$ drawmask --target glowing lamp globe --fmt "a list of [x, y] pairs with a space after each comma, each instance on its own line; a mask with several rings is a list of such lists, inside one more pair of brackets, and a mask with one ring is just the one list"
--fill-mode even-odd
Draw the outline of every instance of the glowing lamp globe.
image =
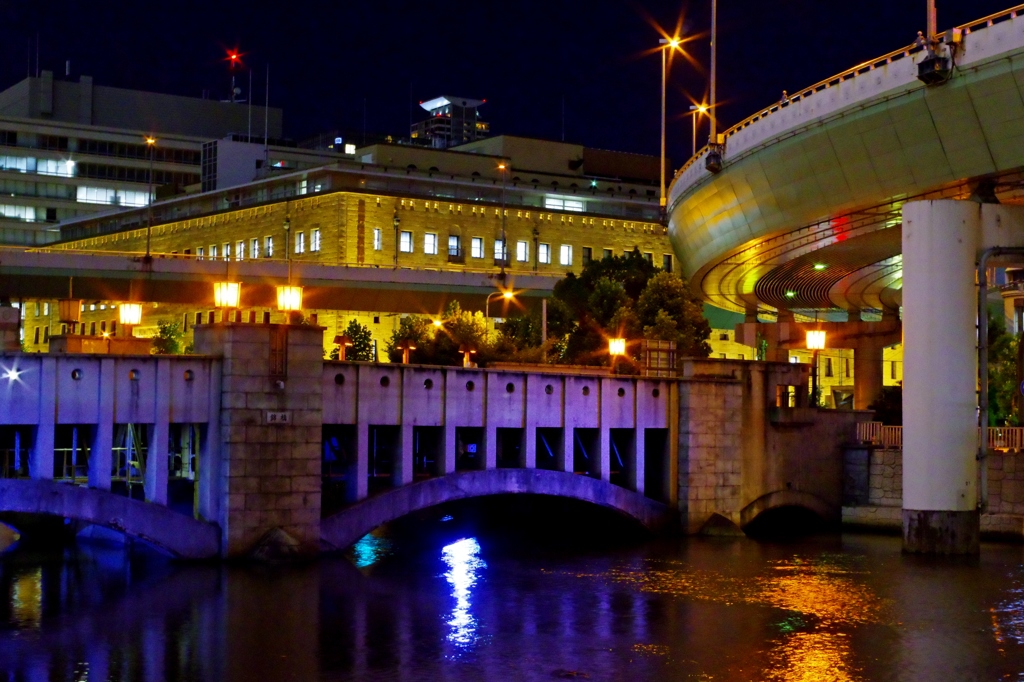
[[300, 311], [302, 308], [302, 295], [303, 289], [299, 286], [277, 286], [277, 306], [280, 311]]
[[219, 308], [238, 308], [240, 299], [240, 283], [236, 282], [218, 282], [214, 284], [214, 290], [215, 306]]
[[137, 303], [122, 303], [119, 307], [119, 320], [122, 325], [131, 326], [137, 325], [141, 323], [142, 311], [142, 305]]
[[821, 350], [825, 348], [826, 340], [826, 332], [823, 330], [809, 330], [806, 334], [806, 345], [808, 350]]

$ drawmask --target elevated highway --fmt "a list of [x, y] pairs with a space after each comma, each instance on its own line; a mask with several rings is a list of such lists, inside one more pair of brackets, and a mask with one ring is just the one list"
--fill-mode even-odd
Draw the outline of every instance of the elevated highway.
[[685, 274], [705, 300], [737, 312], [769, 314], [779, 311], [845, 310], [850, 312], [896, 310], [901, 303], [902, 273], [901, 240], [901, 205], [914, 199], [969, 199], [1010, 203], [1024, 199], [1024, 5], [965, 25], [949, 82], [928, 86], [918, 80], [917, 65], [926, 55], [919, 45], [902, 48], [796, 92], [725, 131], [722, 172], [714, 174], [705, 169], [706, 147], [677, 173], [669, 192], [669, 234]]

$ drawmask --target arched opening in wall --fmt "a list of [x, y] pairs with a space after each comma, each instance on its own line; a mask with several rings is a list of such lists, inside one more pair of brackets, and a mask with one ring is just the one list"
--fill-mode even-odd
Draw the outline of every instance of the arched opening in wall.
[[355, 501], [357, 497], [357, 425], [324, 425], [322, 428], [321, 501], [322, 514], [328, 515]]
[[519, 428], [496, 428], [496, 459], [498, 468], [525, 468], [525, 446], [524, 439], [525, 429]]
[[660, 502], [666, 503], [670, 502], [672, 489], [671, 466], [671, 457], [669, 429], [659, 428], [649, 428], [643, 429], [644, 457], [644, 487], [645, 495]]
[[536, 468], [540, 469], [562, 471], [564, 470], [564, 447], [563, 428], [536, 428]]
[[484, 559], [552, 553], [560, 555], [626, 546], [648, 540], [652, 534], [637, 521], [618, 512], [590, 503], [572, 499], [530, 494], [509, 494], [465, 499], [441, 504], [411, 513], [377, 528], [346, 549], [345, 554], [360, 569], [384, 561], [405, 562], [441, 553], [450, 544], [471, 538], [479, 545]]
[[444, 449], [444, 428], [439, 426], [416, 426], [413, 430], [413, 476], [415, 481], [423, 480], [443, 474], [444, 463], [443, 459]]
[[5, 425], [0, 427], [0, 478], [27, 478], [29, 474], [29, 460], [35, 427], [27, 425]]
[[397, 426], [388, 426], [370, 425], [368, 436], [368, 477], [367, 486], [368, 494], [372, 495], [391, 488], [395, 479], [395, 467], [401, 462], [401, 428]]
[[743, 530], [746, 535], [755, 539], [772, 540], [782, 540], [799, 538], [831, 530], [823, 518], [817, 513], [806, 507], [795, 505], [785, 505], [765, 510], [744, 526]]
[[573, 469], [574, 473], [600, 478], [599, 463], [599, 446], [600, 430], [596, 428], [573, 428]]
[[484, 435], [484, 429], [479, 427], [456, 427], [455, 432], [455, 471], [468, 471], [483, 470], [485, 466]]

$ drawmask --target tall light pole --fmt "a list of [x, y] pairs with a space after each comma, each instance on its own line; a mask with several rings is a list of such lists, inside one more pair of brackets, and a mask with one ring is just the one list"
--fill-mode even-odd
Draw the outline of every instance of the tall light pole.
[[504, 282], [505, 272], [505, 265], [508, 258], [508, 251], [506, 233], [506, 176], [508, 168], [508, 163], [504, 161], [498, 164], [498, 168], [501, 173], [502, 182], [501, 203], [501, 232], [502, 254], [500, 270], [500, 277]]
[[717, 128], [716, 113], [715, 109], [716, 105], [716, 77], [717, 23], [717, 0], [712, 0], [711, 41], [711, 61], [710, 84], [710, 109], [709, 113], [710, 119], [710, 144], [717, 144]]
[[148, 136], [145, 141], [149, 151], [148, 193], [147, 198], [147, 222], [146, 245], [146, 259], [148, 260], [151, 256], [151, 238], [152, 216], [153, 190], [153, 174], [154, 152], [156, 141], [156, 137]]
[[935, 40], [935, 36], [937, 32], [937, 17], [935, 0], [928, 0], [927, 7], [927, 32], [925, 37], [927, 42], [930, 44]]
[[661, 51], [662, 55], [661, 84], [661, 129], [660, 152], [660, 189], [659, 200], [662, 210], [667, 205], [666, 188], [666, 108], [667, 86], [667, 51], [678, 47], [680, 41], [676, 38], [669, 39], [663, 38], [658, 41], [662, 46]]
[[505, 291], [499, 291], [493, 292], [487, 296], [485, 303], [485, 331], [488, 338], [489, 338], [490, 326], [489, 307], [491, 299], [496, 296], [502, 296], [506, 302], [511, 300], [514, 296], [513, 292], [509, 290]]
[[692, 139], [692, 152], [691, 156], [696, 156], [697, 120], [698, 116], [707, 112], [707, 107], [702, 104], [700, 105], [691, 105], [689, 108], [693, 120], [692, 125], [693, 132]]

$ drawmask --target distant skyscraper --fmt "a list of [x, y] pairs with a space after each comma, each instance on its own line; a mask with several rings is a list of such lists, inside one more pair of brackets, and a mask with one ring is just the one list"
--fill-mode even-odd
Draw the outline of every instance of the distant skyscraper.
[[478, 107], [487, 101], [448, 96], [442, 96], [425, 102], [421, 102], [420, 106], [430, 114], [428, 118], [413, 125], [411, 129], [411, 137], [417, 141], [424, 141], [434, 148], [444, 148], [455, 146], [487, 137], [489, 133], [489, 124], [481, 120]]

